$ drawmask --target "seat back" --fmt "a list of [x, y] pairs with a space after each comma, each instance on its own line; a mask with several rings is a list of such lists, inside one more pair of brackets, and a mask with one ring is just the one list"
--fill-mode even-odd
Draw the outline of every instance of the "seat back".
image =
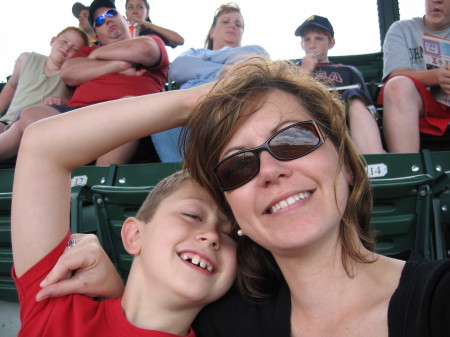
[[91, 192], [91, 187], [95, 185], [111, 185], [113, 181], [116, 168], [115, 164], [110, 166], [86, 166], [80, 167], [74, 170], [71, 175], [72, 179], [71, 184], [71, 231], [74, 233], [93, 233], [99, 235], [98, 222], [97, 214], [93, 202], [93, 196]]
[[425, 172], [421, 154], [396, 154], [364, 155], [367, 162], [367, 170], [371, 180], [374, 198], [373, 210], [371, 224], [377, 235], [377, 241], [376, 248], [379, 253], [385, 255], [394, 255], [406, 249], [412, 249], [426, 258], [433, 259], [435, 255], [430, 221], [431, 213], [431, 187], [433, 180], [431, 176]]
[[18, 301], [17, 293], [15, 285], [11, 277], [11, 269], [13, 262], [11, 240], [11, 212], [12, 190], [14, 173], [14, 169], [2, 169], [0, 179], [0, 300], [13, 301]]
[[434, 231], [436, 238], [436, 247], [438, 258], [450, 257], [450, 151], [434, 151], [424, 150], [422, 151], [427, 170], [435, 179], [432, 189], [433, 195], [433, 211]]
[[332, 63], [352, 65], [356, 67], [360, 70], [363, 75], [366, 83], [374, 82], [372, 83], [381, 83], [382, 78], [383, 64], [383, 52], [377, 52], [375, 53], [357, 55], [330, 56], [328, 57]]

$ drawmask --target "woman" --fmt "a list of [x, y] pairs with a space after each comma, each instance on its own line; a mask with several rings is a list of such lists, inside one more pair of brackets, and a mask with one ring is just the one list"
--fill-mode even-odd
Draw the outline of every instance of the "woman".
[[[450, 260], [427, 262], [410, 253], [406, 253], [407, 262], [373, 253], [374, 243], [369, 227], [372, 201], [368, 178], [346, 130], [343, 107], [336, 95], [308, 76], [301, 74], [295, 65], [256, 58], [238, 64], [228, 71], [202, 102], [195, 90], [171, 92], [165, 97], [168, 104], [157, 112], [165, 118], [148, 117], [144, 124], [122, 132], [139, 134], [146, 124], [157, 123], [164, 129], [180, 122], [180, 118], [189, 114], [193, 102], [200, 101], [186, 123], [190, 132], [185, 154], [186, 166], [194, 178], [211, 192], [219, 206], [239, 224], [238, 234], [242, 236], [238, 244], [238, 283], [245, 298], [237, 293], [232, 293], [203, 310], [194, 329], [202, 336], [448, 336], [450, 311]], [[162, 96], [147, 98], [147, 106], [162, 102]], [[144, 110], [144, 102], [130, 100], [133, 109]], [[73, 269], [73, 265], [60, 267], [62, 271]], [[116, 103], [116, 109], [124, 108], [123, 103]], [[96, 282], [105, 278], [93, 275]], [[74, 252], [77, 256], [81, 259], [80, 251]]]
[[157, 25], [152, 22], [149, 17], [150, 6], [147, 0], [126, 0], [125, 6], [126, 8], [126, 16], [128, 20], [130, 25], [135, 27], [139, 32], [139, 36], [154, 34], [160, 37], [164, 41], [165, 45], [170, 46], [173, 48], [184, 44], [184, 38], [176, 32], [163, 27]]
[[[238, 5], [231, 3], [222, 5], [216, 10], [213, 21], [208, 33], [205, 43], [205, 49], [197, 49], [191, 48], [174, 59], [169, 69], [169, 80], [177, 83], [181, 89], [185, 89], [190, 88], [215, 81], [223, 70], [228, 66], [248, 55], [263, 55], [268, 56], [268, 54], [262, 47], [255, 45], [241, 46], [241, 42], [244, 31], [244, 21]], [[179, 151], [178, 140], [182, 128], [175, 129], [152, 135], [152, 139], [158, 154], [162, 162], [178, 162], [183, 160]]]

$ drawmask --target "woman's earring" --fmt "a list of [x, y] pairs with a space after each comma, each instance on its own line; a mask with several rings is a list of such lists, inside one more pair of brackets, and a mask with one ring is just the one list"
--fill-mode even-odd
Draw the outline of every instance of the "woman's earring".
[[240, 237], [242, 237], [244, 234], [243, 230], [241, 229], [240, 228], [237, 232], [237, 235]]

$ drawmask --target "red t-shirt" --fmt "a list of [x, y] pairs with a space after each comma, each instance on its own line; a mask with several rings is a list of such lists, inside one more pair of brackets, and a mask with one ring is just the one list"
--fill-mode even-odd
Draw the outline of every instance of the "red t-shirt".
[[[35, 297], [40, 288], [39, 284], [54, 266], [67, 244], [70, 232], [56, 248], [19, 278], [15, 277], [14, 267], [11, 272], [17, 286], [20, 303], [20, 317], [22, 325], [18, 337], [40, 336], [53, 337], [69, 337], [74, 336], [85, 337], [89, 336], [102, 337], [144, 336], [151, 337], [176, 337], [173, 334], [150, 330], [141, 329], [131, 324], [126, 318], [121, 307], [121, 298], [110, 300], [96, 301], [92, 298], [77, 294], [36, 302]], [[195, 332], [191, 329], [188, 337], [195, 337]]]
[[[100, 76], [78, 85], [68, 105], [72, 107], [81, 107], [121, 98], [128, 96], [139, 96], [163, 91], [166, 82], [169, 60], [164, 42], [157, 35], [148, 35], [156, 41], [161, 51], [161, 58], [159, 64], [146, 68], [148, 69], [143, 76], [128, 76], [116, 73], [112, 73]], [[86, 57], [100, 46], [88, 46], [79, 50], [72, 58], [82, 57]]]

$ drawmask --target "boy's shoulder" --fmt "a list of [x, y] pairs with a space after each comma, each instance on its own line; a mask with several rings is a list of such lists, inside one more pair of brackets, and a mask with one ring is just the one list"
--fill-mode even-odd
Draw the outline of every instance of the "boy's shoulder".
[[41, 58], [41, 57], [46, 59], [46, 56], [37, 53], [31, 52], [22, 52], [17, 58], [15, 62], [14, 69], [10, 79], [13, 83], [15, 79], [17, 81], [27, 61], [33, 56], [30, 55], [36, 55], [36, 58]]

